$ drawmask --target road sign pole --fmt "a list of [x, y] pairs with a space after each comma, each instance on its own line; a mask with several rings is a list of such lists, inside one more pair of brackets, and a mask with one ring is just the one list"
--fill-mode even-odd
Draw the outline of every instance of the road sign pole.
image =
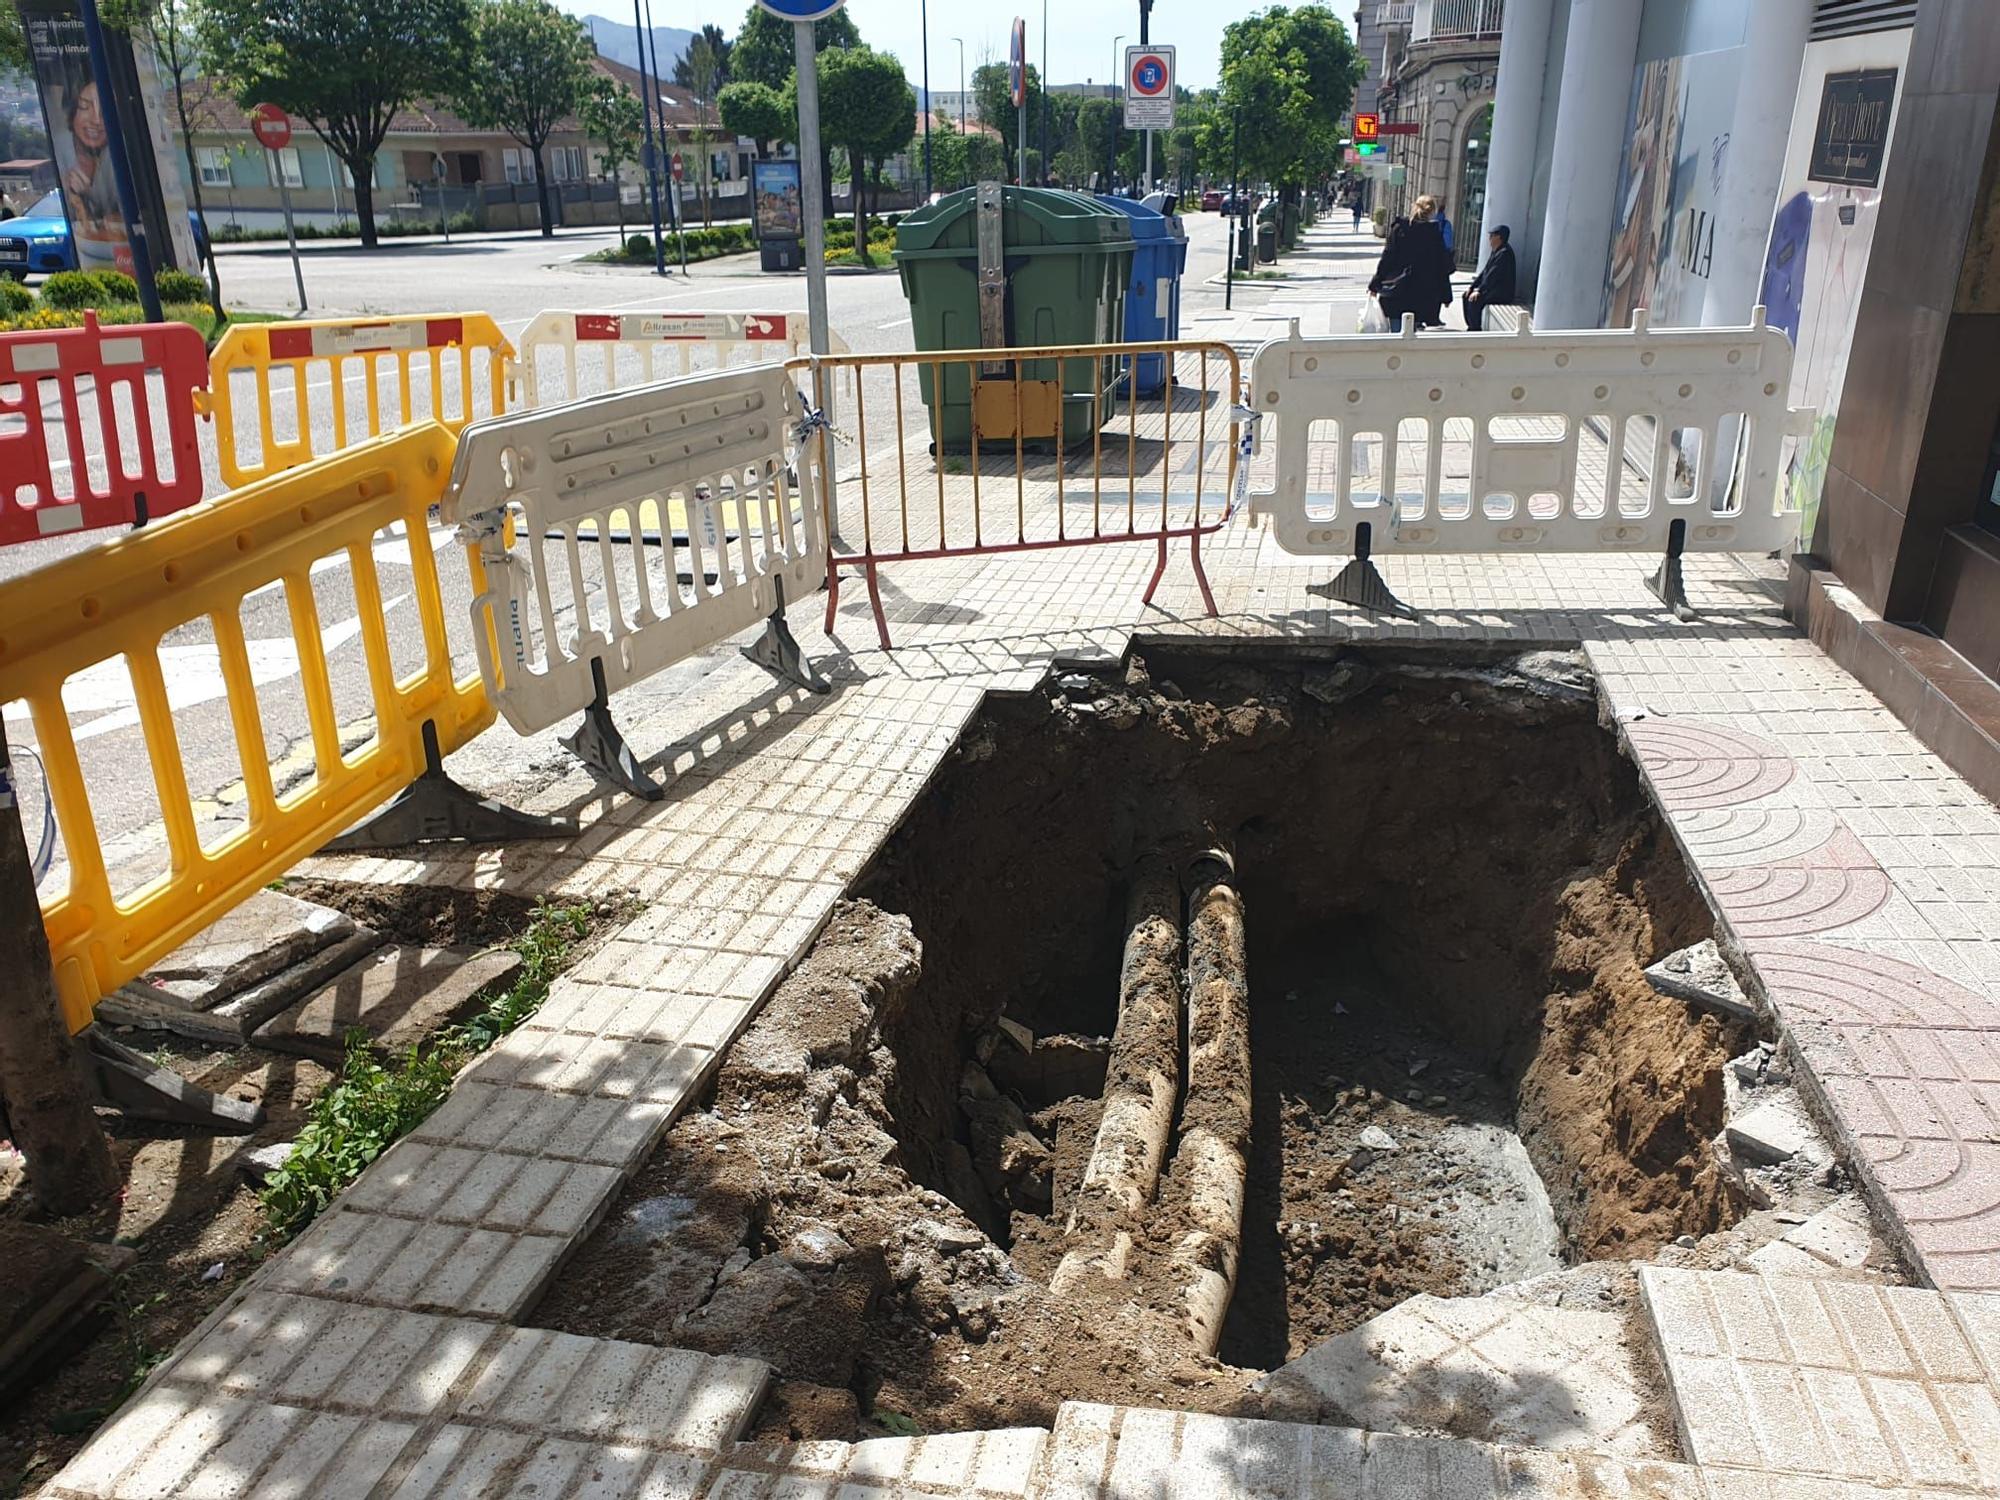
[[268, 150], [273, 175], [279, 185], [288, 245], [295, 277], [300, 314], [307, 312], [307, 301], [296, 237], [291, 197], [281, 158], [276, 150]]
[[1027, 144], [1027, 109], [1024, 89], [1023, 98], [1018, 110], [1017, 133], [1018, 153], [1018, 183], [1024, 187], [1029, 186], [1026, 168]]
[[[829, 352], [823, 193], [815, 29], [811, 20], [797, 20], [793, 22], [801, 179], [801, 216], [805, 244], [809, 345], [812, 354], [824, 355]], [[838, 534], [837, 496], [829, 443], [820, 450], [828, 456], [824, 486], [829, 537]], [[815, 371], [815, 397], [830, 416], [831, 395]]]

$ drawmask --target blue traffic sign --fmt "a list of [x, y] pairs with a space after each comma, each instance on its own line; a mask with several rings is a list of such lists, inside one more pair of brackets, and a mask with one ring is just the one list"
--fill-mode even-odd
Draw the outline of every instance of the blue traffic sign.
[[814, 21], [825, 18], [840, 9], [845, 0], [757, 0], [758, 5], [768, 12], [785, 19], [800, 21]]

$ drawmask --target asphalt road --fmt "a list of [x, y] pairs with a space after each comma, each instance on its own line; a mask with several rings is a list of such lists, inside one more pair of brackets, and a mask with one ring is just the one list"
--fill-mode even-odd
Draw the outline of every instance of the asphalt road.
[[[320, 250], [304, 256], [308, 295], [314, 317], [484, 310], [513, 338], [539, 310], [805, 312], [803, 276], [763, 275], [749, 256], [694, 265], [688, 277], [582, 264], [578, 257], [615, 239], [608, 234], [350, 250]], [[117, 659], [70, 680], [64, 696], [88, 783], [99, 836], [129, 887], [165, 868], [153, 774], [125, 664]], [[210, 837], [219, 839], [241, 823], [241, 770], [211, 628], [201, 619], [172, 633], [161, 647], [186, 781]], [[257, 687], [264, 748], [282, 792], [313, 774], [308, 729], [285, 584], [274, 584], [246, 599], [240, 612]], [[337, 710], [350, 751], [368, 736], [370, 698], [348, 559], [332, 558], [315, 565], [311, 581]], [[911, 349], [910, 314], [896, 274], [835, 273], [829, 277], [830, 325], [858, 353]], [[291, 265], [285, 254], [233, 254], [222, 257], [225, 296], [231, 305], [269, 310], [294, 307]], [[1216, 215], [1187, 215], [1191, 251], [1183, 285], [1183, 320], [1221, 306], [1221, 289], [1205, 283], [1222, 269], [1226, 228]], [[412, 578], [402, 540], [389, 536], [373, 549], [392, 639], [416, 633]], [[476, 769], [466, 777], [488, 791], [549, 751], [547, 745], [521, 746], [503, 724], [463, 754]], [[432, 529], [459, 666], [469, 667], [468, 581], [446, 530]], [[106, 533], [88, 533], [0, 550], [0, 580], [100, 544]], [[735, 664], [734, 646], [725, 643], [644, 685], [646, 696], [673, 694], [700, 677]], [[23, 704], [5, 704], [8, 736], [17, 745], [35, 744]], [[204, 423], [210, 503], [227, 503], [214, 469], [213, 438]], [[1269, 298], [1269, 287], [1238, 287], [1238, 308]], [[867, 433], [871, 451], [895, 441], [891, 422]], [[921, 405], [906, 401], [905, 428], [921, 420]], [[870, 395], [871, 412], [887, 409], [879, 395]]]

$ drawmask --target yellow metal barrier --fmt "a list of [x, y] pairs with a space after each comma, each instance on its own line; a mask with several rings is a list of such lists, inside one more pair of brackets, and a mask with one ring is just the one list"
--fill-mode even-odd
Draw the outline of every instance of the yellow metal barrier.
[[210, 355], [210, 390], [197, 406], [216, 422], [220, 470], [231, 488], [272, 475], [419, 420], [433, 420], [456, 434], [465, 424], [506, 410], [507, 370], [515, 350], [487, 313], [231, 325]]
[[[68, 868], [67, 888], [43, 907], [61, 1003], [72, 1032], [89, 1024], [94, 1004], [409, 784], [425, 767], [423, 727], [431, 722], [445, 754], [490, 725], [495, 715], [475, 665], [455, 680], [428, 517], [450, 477], [455, 438], [428, 421], [246, 488], [223, 503], [195, 508], [0, 586], [0, 702], [26, 701], [44, 762]], [[66, 680], [121, 657], [128, 668], [168, 847], [169, 869], [121, 902], [115, 897], [92, 807], [94, 788], [86, 782], [62, 694]], [[163, 638], [204, 622], [210, 625], [243, 780], [244, 826], [210, 848], [202, 847], [162, 655]], [[274, 782], [241, 611], [247, 595], [281, 584], [309, 727], [311, 774], [282, 792]], [[344, 751], [312, 578], [315, 563], [343, 556], [350, 574], [375, 730], [369, 743]], [[405, 543], [423, 660], [398, 676], [389, 638], [377, 554], [402, 564]], [[475, 551], [464, 549], [473, 594], [485, 589]]]

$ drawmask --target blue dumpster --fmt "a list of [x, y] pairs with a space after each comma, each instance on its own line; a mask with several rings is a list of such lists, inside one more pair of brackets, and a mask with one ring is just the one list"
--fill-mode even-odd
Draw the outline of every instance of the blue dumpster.
[[[1180, 279], [1186, 261], [1186, 236], [1178, 214], [1165, 214], [1136, 200], [1100, 194], [1100, 201], [1128, 215], [1135, 244], [1130, 279], [1126, 290], [1123, 338], [1130, 343], [1178, 339], [1180, 308]], [[1137, 394], [1150, 396], [1161, 392], [1167, 380], [1166, 355], [1160, 354], [1137, 355], [1136, 384]]]

